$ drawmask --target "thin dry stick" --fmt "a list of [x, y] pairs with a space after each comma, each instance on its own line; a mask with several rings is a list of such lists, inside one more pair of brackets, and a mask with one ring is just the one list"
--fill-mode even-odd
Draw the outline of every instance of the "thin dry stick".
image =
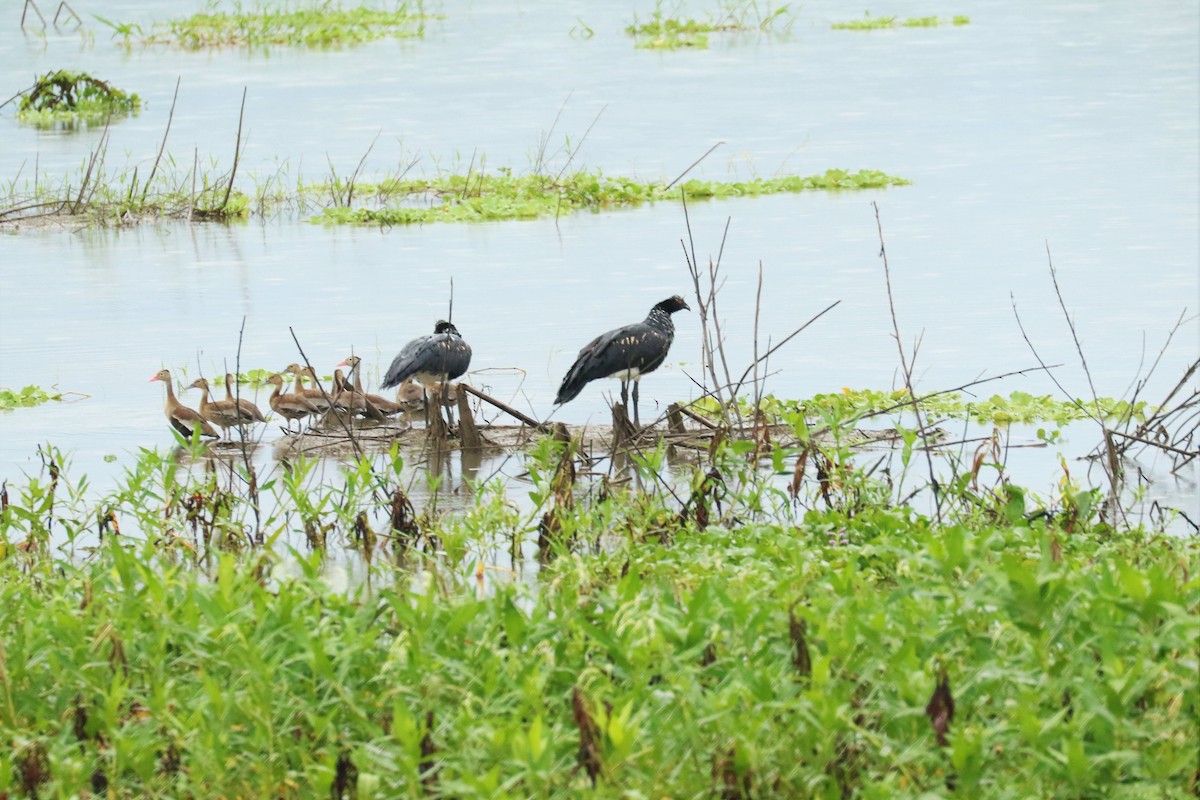
[[[894, 336], [897, 345], [907, 391], [917, 423], [919, 434], [925, 447], [929, 445], [927, 432], [920, 407], [916, 401], [912, 380], [911, 367], [905, 352], [898, 326], [890, 277], [890, 272], [878, 205], [873, 200], [872, 205], [874, 210], [880, 244], [880, 255], [883, 265], [888, 301]], [[931, 485], [934, 494], [936, 515], [940, 525], [942, 521], [942, 502], [940, 486], [937, 480], [930, 452], [927, 448], [925, 452]]]
[[723, 139], [712, 146], [702, 155], [693, 162], [681, 173], [677, 177], [664, 187], [663, 191], [669, 190], [684, 177], [694, 168], [710, 155], [714, 150], [726, 143]]
[[377, 133], [372, 142], [358, 163], [349, 180], [346, 197], [346, 207], [350, 207], [352, 203], [352, 198], [355, 186], [364, 169], [366, 160], [372, 151], [382, 132], [382, 128]]
[[1081, 346], [1073, 320], [1066, 306], [1057, 278], [1057, 273], [1052, 261], [1049, 245], [1047, 240], [1045, 246], [1047, 254], [1048, 266], [1056, 297], [1072, 336], [1072, 339], [1091, 392], [1096, 421], [1103, 425], [1101, 421], [1102, 415], [1095, 386], [1083, 351]]
[[25, 30], [25, 24], [26, 14], [30, 7], [41, 21], [43, 27], [44, 29], [47, 25], [44, 17], [33, 0], [26, 0], [25, 4], [23, 8], [20, 23], [20, 29]]
[[1098, 394], [1072, 318], [1066, 306], [1057, 278], [1057, 273], [1052, 261], [1049, 245], [1047, 240], [1046, 249], [1049, 269], [1056, 297], [1072, 336], [1073, 342], [1091, 392], [1096, 421], [1101, 429], [1106, 458], [1104, 462], [1105, 471], [1109, 479], [1112, 505], [1124, 514], [1118, 501], [1122, 473], [1118, 455], [1110, 430], [1104, 421], [1100, 407]]
[[555, 177], [554, 182], [557, 184], [572, 162], [575, 156], [581, 149], [591, 131], [597, 123], [600, 117], [607, 108], [607, 103], [597, 113], [595, 117], [582, 136], [578, 144], [569, 154], [567, 161], [559, 172]]
[[[98, 166], [102, 167], [104, 155], [106, 151], [109, 132], [107, 120], [104, 130], [95, 150], [90, 154], [88, 166], [86, 170], [76, 199], [71, 208], [71, 214], [78, 214], [83, 207], [84, 195], [87, 191], [94, 171], [98, 171]], [[89, 199], [92, 193], [88, 193]], [[91, 192], [94, 193], [94, 187]]]
[[233, 163], [224, 198], [220, 207], [221, 212], [225, 210], [230, 198], [239, 162], [240, 156], [245, 104], [248, 89], [244, 86], [239, 117], [239, 121], [235, 143], [235, 150]]
[[151, 184], [163, 155], [168, 136], [170, 131], [176, 106], [179, 88], [180, 88], [181, 78], [177, 77], [177, 80], [169, 113], [163, 137], [150, 174], [145, 184], [141, 202], [145, 203]]
[[[1138, 380], [1130, 401], [1130, 416], [1134, 405], [1140, 397], [1142, 392], [1155, 372], [1173, 339], [1175, 334], [1185, 322], [1187, 311], [1185, 307], [1179, 317], [1168, 333], [1165, 342], [1145, 375]], [[1173, 397], [1187, 382], [1200, 360], [1198, 360], [1185, 373], [1184, 377], [1168, 394], [1151, 415], [1135, 429], [1135, 433], [1141, 433], [1149, 429], [1156, 423], [1161, 411], [1167, 407]], [[1129, 445], [1125, 445], [1118, 449], [1122, 454], [1128, 449]]]
[[493, 406], [503, 412], [529, 426], [547, 433], [552, 432], [553, 428], [549, 423], [535, 420], [527, 415], [466, 383], [458, 384], [460, 390], [464, 390]]
[[192, 174], [192, 179], [191, 192], [187, 217], [190, 221], [194, 217], [196, 206], [196, 184], [199, 167], [198, 166], [198, 147], [194, 147], [194, 160]]
[[540, 175], [545, 163], [545, 153], [550, 137], [556, 127], [561, 116], [574, 92], [570, 92], [561, 104], [549, 130], [542, 134], [539, 144], [539, 149], [534, 169], [534, 175]]
[[26, 88], [19, 91], [7, 100], [0, 104], [0, 109], [31, 91], [37, 86], [36, 81], [35, 83]]
[[[702, 367], [707, 367], [718, 400], [728, 421], [731, 412], [737, 416], [739, 428], [742, 423], [740, 411], [736, 406], [736, 397], [730, 398], [727, 403], [717, 387], [730, 386], [732, 381], [724, 348], [724, 339], [721, 331], [716, 296], [723, 283], [718, 278], [721, 261], [732, 218], [727, 218], [716, 261], [709, 259], [708, 284], [706, 291], [701, 285], [699, 266], [695, 256], [694, 242], [685, 193], [681, 191], [691, 252], [689, 257], [688, 246], [681, 241], [687, 263], [693, 282], [702, 334]], [[719, 378], [716, 371], [718, 358], [725, 374], [724, 382]], [[708, 323], [712, 319], [711, 330]]]
[[72, 16], [77, 22], [77, 29], [83, 25], [83, 21], [71, 6], [64, 0], [61, 1], [57, 9], [54, 17], [52, 23], [56, 29], [59, 27], [59, 17], [65, 9], [70, 16], [63, 19], [64, 23]]
[[[317, 372], [309, 360], [298, 340], [293, 328], [289, 325], [289, 331], [305, 365], [311, 369], [313, 373], [314, 383], [321, 392], [331, 410], [333, 406], [332, 399], [326, 391]], [[365, 454], [355, 436], [351, 427], [339, 416], [335, 414], [335, 418], [340, 422], [351, 444], [359, 458], [365, 459]], [[374, 477], [374, 469], [371, 473]]]
[[[246, 440], [245, 425], [237, 427], [239, 435], [240, 449], [255, 518], [254, 542], [263, 545], [263, 537], [261, 527], [261, 513], [256, 472], [250, 460]], [[235, 358], [234, 387], [232, 387], [236, 407], [240, 416], [240, 357], [244, 339], [244, 333], [247, 316], [243, 314], [243, 318], [239, 332], [238, 343]]]
[[760, 357], [756, 357], [755, 363], [748, 366], [736, 383], [732, 385], [735, 396], [744, 384], [746, 379], [759, 362], [764, 361], [816, 321], [841, 303], [841, 300], [836, 300], [820, 311], [778, 343], [772, 346]]

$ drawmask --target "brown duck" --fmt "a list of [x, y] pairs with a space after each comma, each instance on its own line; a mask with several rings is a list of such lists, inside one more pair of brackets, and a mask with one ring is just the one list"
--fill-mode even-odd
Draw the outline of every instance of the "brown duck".
[[370, 394], [365, 392], [362, 385], [360, 368], [361, 360], [357, 355], [351, 355], [337, 366], [346, 366], [350, 368], [350, 375], [353, 379], [352, 391], [364, 396], [368, 402], [386, 416], [392, 416], [405, 410], [405, 406], [376, 394]]
[[298, 420], [318, 412], [317, 408], [303, 396], [294, 393], [282, 394], [283, 379], [280, 374], [272, 374], [266, 380], [275, 387], [268, 401], [273, 411], [288, 420], [288, 429], [292, 420]]
[[234, 393], [232, 388], [235, 384], [234, 376], [230, 373], [226, 373], [225, 378], [226, 397], [225, 402], [231, 403], [235, 404], [243, 416], [247, 416], [256, 422], [266, 422], [265, 418], [261, 411], [255, 403], [243, 397], [235, 398]]
[[335, 407], [344, 412], [381, 421], [386, 419], [382, 412], [372, 404], [364, 393], [356, 390], [347, 380], [341, 369], [335, 369], [333, 383], [335, 394], [333, 399]]
[[258, 409], [251, 404], [253, 412], [242, 408], [230, 398], [222, 401], [209, 401], [210, 386], [205, 378], [199, 378], [189, 385], [189, 389], [200, 389], [202, 393], [199, 408], [199, 414], [208, 421], [222, 428], [223, 433], [227, 433], [229, 427], [241, 427], [249, 425], [257, 421], [265, 421]]
[[150, 378], [150, 382], [159, 381], [163, 382], [166, 388], [166, 401], [164, 407], [164, 411], [169, 423], [180, 435], [190, 438], [195, 430], [199, 430], [202, 437], [219, 438], [219, 434], [197, 411], [185, 406], [177, 400], [174, 394], [172, 377], [169, 370], [163, 369]]
[[311, 367], [300, 367], [297, 363], [292, 363], [285, 368], [284, 372], [293, 374], [295, 378], [293, 389], [291, 394], [304, 397], [315, 408], [318, 413], [326, 413], [331, 409], [333, 392], [323, 392], [321, 388], [316, 386], [309, 388], [304, 385], [304, 378], [310, 379], [316, 384], [317, 378]]

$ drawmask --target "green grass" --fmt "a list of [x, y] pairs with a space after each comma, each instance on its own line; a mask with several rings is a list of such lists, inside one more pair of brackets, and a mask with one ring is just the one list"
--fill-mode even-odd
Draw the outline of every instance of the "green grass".
[[870, 30], [893, 29], [899, 27], [937, 27], [946, 25], [963, 26], [971, 23], [968, 16], [956, 15], [948, 19], [935, 16], [923, 17], [902, 18], [891, 16], [872, 17], [868, 12], [864, 18], [842, 22], [834, 22], [831, 27], [836, 30], [854, 30], [859, 31]]
[[758, 2], [731, 2], [723, 4], [719, 12], [703, 20], [681, 16], [676, 9], [664, 12], [664, 5], [660, 0], [648, 19], [642, 20], [635, 15], [633, 22], [626, 27], [625, 32], [635, 39], [635, 47], [649, 49], [676, 49], [687, 48], [706, 49], [709, 44], [709, 34], [727, 32], [765, 31], [790, 27], [791, 13], [788, 4], [775, 8], [769, 3], [760, 8]]
[[30, 407], [54, 400], [62, 400], [62, 395], [56, 392], [51, 393], [37, 386], [31, 385], [19, 390], [0, 387], [0, 411], [10, 410], [22, 407]]
[[314, 221], [330, 223], [399, 224], [485, 221], [538, 218], [585, 210], [595, 211], [638, 206], [649, 202], [679, 199], [681, 191], [692, 199], [716, 199], [818, 190], [860, 190], [906, 185], [909, 181], [872, 170], [828, 170], [824, 174], [733, 182], [688, 181], [667, 189], [662, 183], [647, 183], [617, 176], [606, 176], [598, 171], [583, 171], [556, 178], [540, 175], [514, 176], [505, 170], [495, 174], [451, 175], [430, 179], [404, 180], [358, 187], [358, 197], [376, 198], [377, 202], [368, 206], [326, 208]]
[[[371, 499], [362, 464], [351, 463], [322, 483], [303, 461], [260, 488], [297, 501], [267, 518], [265, 548], [245, 541], [246, 497], [204, 468], [189, 470], [170, 456], [143, 451], [115, 492], [90, 501], [60, 454], [47, 450], [51, 471], [7, 487], [0, 527], [0, 669], [0, 792], [18, 796], [197, 797], [853, 797], [1185, 797], [1196, 788], [1194, 741], [1200, 713], [1196, 676], [1200, 609], [1197, 542], [1104, 523], [1083, 488], [1040, 500], [1012, 485], [948, 509], [942, 523], [884, 499], [887, 489], [861, 473], [827, 486], [839, 499], [825, 505], [814, 485], [793, 499], [762, 481], [735, 450], [726, 448], [682, 490], [683, 508], [665, 492], [582, 488], [571, 501], [553, 482], [560, 447], [543, 441], [529, 461], [536, 512], [519, 513], [497, 485], [484, 486], [464, 510], [380, 527], [393, 502]], [[369, 562], [373, 581], [339, 589], [326, 576], [327, 551], [289, 552], [274, 537], [303, 527], [320, 518], [330, 553], [347, 546]], [[530, 541], [544, 509], [553, 509], [548, 559], [535, 581], [507, 578], [507, 542]], [[955, 706], [942, 745], [927, 710], [941, 675]], [[649, 487], [659, 455], [649, 454], [636, 468]], [[396, 466], [395, 451], [374, 464], [386, 476]]]
[[327, 0], [323, 2], [304, 2], [295, 7], [263, 5], [248, 9], [239, 2], [234, 3], [231, 10], [222, 10], [221, 3], [215, 2], [204, 12], [154, 25], [147, 30], [137, 24], [114, 22], [100, 18], [124, 44], [168, 44], [190, 49], [231, 46], [256, 46], [279, 45], [318, 47], [358, 44], [382, 38], [415, 38], [424, 36], [424, 26], [431, 17], [425, 13], [423, 4], [365, 4], [347, 8]]
[[20, 95], [17, 118], [20, 122], [40, 127], [63, 127], [68, 128], [107, 123], [111, 118], [135, 114], [142, 106], [138, 95], [128, 93], [86, 73], [66, 70], [51, 71], [37, 79], [33, 87]]

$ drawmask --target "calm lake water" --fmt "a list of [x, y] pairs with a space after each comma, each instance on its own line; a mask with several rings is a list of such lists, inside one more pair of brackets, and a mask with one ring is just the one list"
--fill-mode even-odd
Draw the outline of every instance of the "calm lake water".
[[[764, 279], [761, 338], [777, 341], [830, 302], [842, 303], [771, 359], [770, 391], [792, 397], [850, 387], [889, 388], [899, 381], [872, 201], [879, 205], [905, 346], [921, 339], [915, 369], [920, 388], [933, 390], [1036, 364], [1014, 320], [1013, 302], [1042, 358], [1077, 397], [1090, 394], [1046, 268], [1048, 246], [1100, 395], [1124, 396], [1185, 309], [1188, 317], [1143, 396], [1153, 401], [1175, 383], [1200, 346], [1200, 201], [1200, 10], [1194, 2], [905, 4], [902, 15], [969, 14], [969, 26], [854, 33], [829, 27], [860, 12], [830, 1], [798, 5], [785, 34], [713, 36], [708, 51], [659, 52], [636, 49], [622, 28], [654, 5], [546, 1], [442, 3], [424, 38], [323, 51], [284, 48], [195, 52], [114, 45], [96, 16], [144, 24], [203, 9], [204, 3], [75, 1], [84, 33], [22, 35], [15, 3], [0, 20], [0, 91], [5, 99], [51, 68], [83, 69], [144, 97], [144, 111], [111, 127], [108, 169], [147, 171], [160, 145], [177, 79], [181, 89], [166, 149], [182, 166], [197, 158], [214, 173], [231, 164], [242, 89], [247, 89], [242, 188], [250, 192], [280, 171], [291, 181], [350, 174], [374, 141], [363, 177], [380, 177], [415, 158], [417, 174], [485, 165], [528, 172], [545, 137], [552, 169], [571, 163], [646, 180], [672, 179], [716, 142], [725, 142], [692, 173], [713, 180], [870, 167], [910, 179], [913, 185], [884, 191], [776, 196], [689, 205], [697, 253], [716, 256], [728, 220], [720, 300], [733, 364], [749, 363], [758, 265]], [[656, 300], [692, 291], [680, 244], [687, 231], [681, 204], [670, 202], [636, 209], [532, 221], [394, 228], [329, 228], [287, 215], [235, 224], [150, 224], [122, 230], [0, 229], [0, 387], [35, 385], [86, 394], [86, 399], [0, 414], [0, 479], [38, 469], [37, 444], [51, 442], [72, 453], [75, 467], [104, 487], [122, 467], [103, 458], [171, 444], [159, 385], [146, 382], [160, 368], [212, 377], [232, 367], [244, 317], [243, 368], [278, 369], [298, 358], [290, 328], [315, 364], [327, 372], [352, 350], [364, 358], [372, 384], [400, 346], [444, 316], [454, 280], [454, 319], [475, 350], [473, 382], [540, 418], [550, 415], [555, 388], [580, 347], [603, 330], [640, 319]], [[12, 104], [0, 111], [0, 181], [43, 175], [74, 177], [101, 134], [38, 131], [16, 123]], [[643, 381], [643, 411], [695, 394], [700, 342], [696, 317], [683, 312], [668, 366]], [[557, 414], [568, 423], [603, 422], [612, 385], [594, 384]], [[1055, 391], [1048, 377], [1033, 375], [982, 386], [982, 394]], [[1166, 489], [1174, 503], [1196, 507], [1197, 473]], [[1076, 455], [1094, 445], [1093, 431], [1074, 429], [1062, 451]], [[1057, 462], [1050, 452], [1033, 484], [1052, 486]], [[694, 3], [684, 11], [702, 17], [712, 4]]]

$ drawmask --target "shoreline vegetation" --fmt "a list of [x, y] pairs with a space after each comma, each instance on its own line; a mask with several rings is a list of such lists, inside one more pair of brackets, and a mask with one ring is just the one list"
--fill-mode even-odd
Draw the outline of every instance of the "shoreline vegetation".
[[[936, 508], [920, 512], [927, 430], [900, 427], [891, 454], [862, 453], [851, 443], [858, 416], [834, 405], [791, 427], [798, 444], [786, 448], [752, 417], [738, 418], [693, 463], [646, 432], [609, 457], [560, 436], [540, 436], [527, 446], [528, 503], [497, 479], [474, 482], [455, 503], [435, 501], [443, 475], [428, 469], [428, 499], [420, 508], [404, 462], [432, 458], [431, 448], [358, 452], [332, 471], [301, 455], [262, 476], [236, 447], [219, 457], [198, 441], [133, 455], [117, 488], [95, 497], [61, 452], [43, 447], [40, 472], [0, 490], [0, 603], [15, 610], [0, 621], [0, 792], [50, 796], [90, 791], [115, 796], [549, 797], [650, 795], [918, 797], [947, 790], [1049, 797], [1119, 785], [1132, 796], [1182, 796], [1196, 788], [1193, 745], [1200, 704], [1195, 678], [1200, 614], [1200, 545], [1131, 515], [1104, 486], [1090, 487], [1066, 471], [1048, 495], [1011, 482], [1000, 444], [934, 448], [939, 473]], [[348, 561], [357, 565], [350, 583], [333, 578]]]
[[[1200, 537], [1165, 533], [1173, 522], [1195, 525], [1184, 510], [1146, 509], [1142, 455], [1165, 458], [1179, 471], [1199, 456], [1194, 364], [1160, 404], [1142, 404], [1139, 389], [1123, 404], [1069, 403], [1094, 421], [1100, 442], [1074, 475], [1066, 462], [1049, 492], [1019, 485], [1007, 473], [1008, 443], [998, 436], [947, 443], [935, 427], [941, 394], [914, 396], [911, 356], [895, 336], [906, 390], [852, 398], [835, 393], [793, 409], [768, 397], [764, 361], [836, 303], [763, 352], [735, 379], [717, 316], [720, 259], [705, 266], [687, 253], [703, 347], [699, 379], [709, 414], [634, 431], [618, 403], [608, 450], [556, 426], [548, 436], [524, 427], [520, 480], [453, 476], [454, 434], [439, 424], [410, 446], [364, 447], [351, 427], [337, 462], [292, 454], [260, 472], [244, 440], [217, 452], [195, 439], [131, 455], [116, 488], [98, 494], [54, 446], [41, 447], [38, 473], [0, 487], [0, 603], [15, 612], [0, 616], [0, 793], [126, 797], [609, 797], [648, 796], [921, 798], [951, 792], [998, 796], [1092, 796], [1118, 787], [1130, 797], [1184, 797], [1198, 789], [1194, 744], [1200, 717]], [[870, 419], [893, 427], [883, 450], [859, 447], [858, 426]], [[468, 446], [469, 390], [458, 392], [460, 465]], [[708, 442], [684, 455], [675, 441], [698, 432]]]

